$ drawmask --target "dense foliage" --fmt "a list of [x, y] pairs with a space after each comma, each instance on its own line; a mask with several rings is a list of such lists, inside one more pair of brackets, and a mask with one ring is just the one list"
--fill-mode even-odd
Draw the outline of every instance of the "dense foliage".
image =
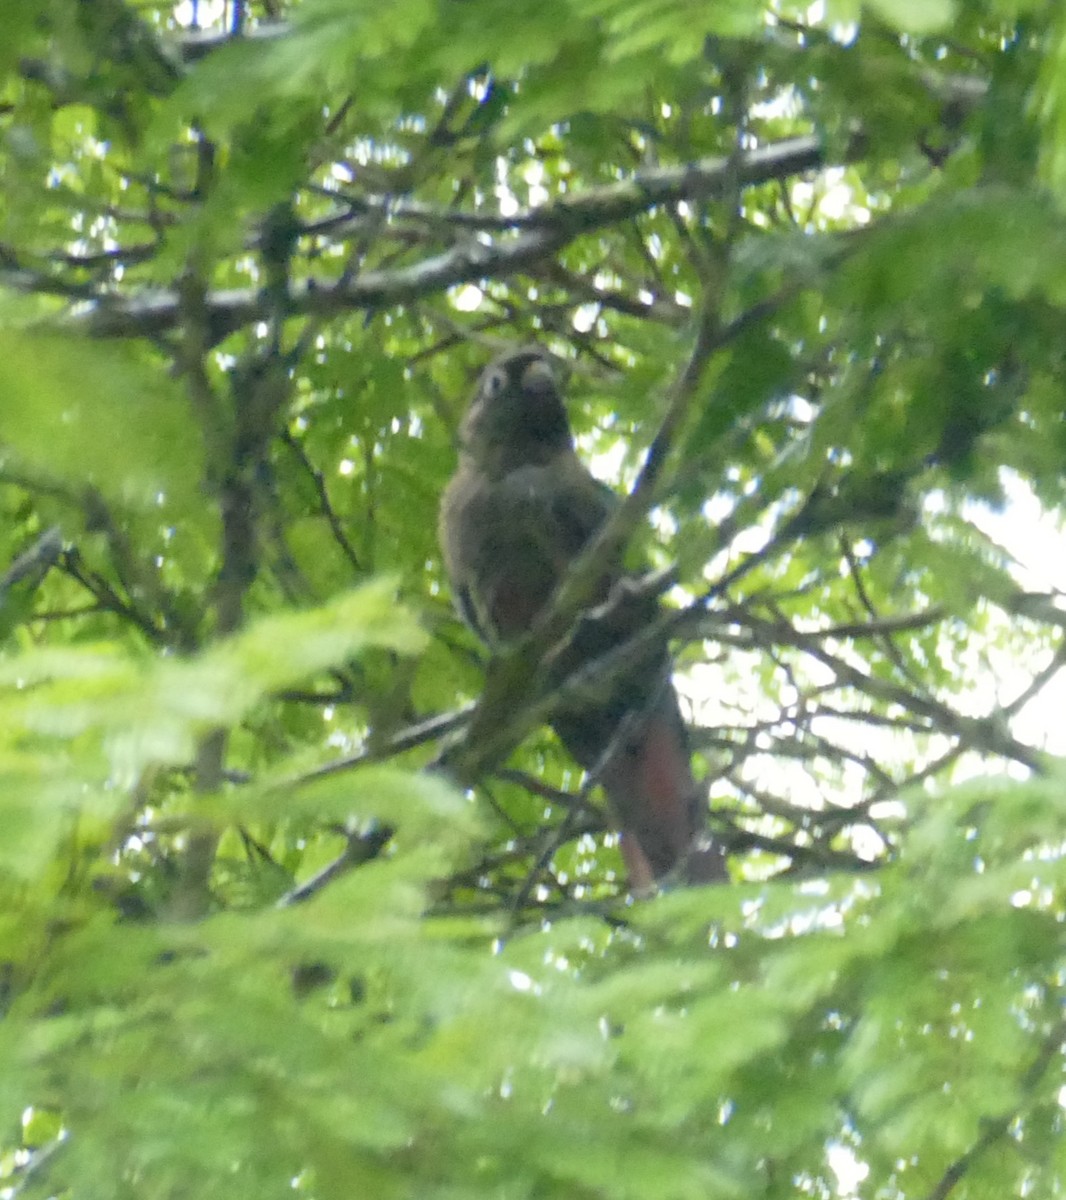
[[[1066, 1194], [1066, 918], [1060, 669], [1066, 656], [1060, 516], [1066, 499], [1066, 24], [1052, 6], [1016, 0], [883, 0], [822, 6], [673, 0], [404, 0], [11, 1], [3, 9], [0, 69], [0, 1193], [44, 1197], [634, 1197], [1048, 1198]], [[714, 830], [729, 845], [734, 883], [629, 900], [600, 797], [547, 730], [529, 649], [491, 661], [454, 614], [436, 547], [436, 499], [454, 466], [456, 428], [478, 369], [500, 348], [532, 339], [559, 356], [582, 454], [629, 502], [632, 562], [670, 575], [668, 619]]]

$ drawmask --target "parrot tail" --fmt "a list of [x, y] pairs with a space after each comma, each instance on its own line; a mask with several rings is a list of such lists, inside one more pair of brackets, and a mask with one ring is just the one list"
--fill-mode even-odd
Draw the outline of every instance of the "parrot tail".
[[689, 751], [674, 690], [667, 687], [652, 712], [633, 721], [631, 729], [624, 731], [601, 776], [615, 820], [622, 832], [621, 848], [634, 892], [649, 891], [670, 873], [685, 883], [723, 882], [729, 879], [724, 849], [705, 835], [698, 787], [691, 774]]

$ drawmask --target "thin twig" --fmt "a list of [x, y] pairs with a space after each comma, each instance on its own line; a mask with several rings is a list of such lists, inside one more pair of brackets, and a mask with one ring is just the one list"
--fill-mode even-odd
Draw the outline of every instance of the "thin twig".
[[304, 470], [311, 480], [318, 496], [320, 509], [325, 516], [335, 540], [354, 571], [361, 575], [363, 570], [358, 557], [331, 502], [323, 473], [311, 462], [302, 444], [287, 429], [280, 434], [280, 441], [291, 450]]
[[345, 850], [310, 879], [290, 890], [275, 903], [277, 908], [289, 907], [307, 901], [334, 881], [354, 868], [378, 856], [393, 834], [392, 827], [374, 824], [369, 830], [349, 836]]
[[981, 1155], [1010, 1134], [1010, 1128], [1024, 1110], [1024, 1102], [1030, 1098], [1049, 1066], [1062, 1052], [1066, 1038], [1066, 1022], [1060, 1021], [1053, 1026], [1032, 1063], [1020, 1078], [1019, 1087], [1024, 1101], [997, 1117], [984, 1118], [982, 1133], [971, 1147], [951, 1163], [935, 1186], [928, 1194], [927, 1200], [945, 1200]]

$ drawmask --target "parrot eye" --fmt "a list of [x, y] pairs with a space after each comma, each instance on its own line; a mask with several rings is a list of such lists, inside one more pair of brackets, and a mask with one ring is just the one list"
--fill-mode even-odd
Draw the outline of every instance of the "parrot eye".
[[498, 396], [504, 389], [508, 382], [506, 373], [501, 369], [495, 368], [487, 373], [483, 385], [483, 392], [487, 398], [492, 399]]

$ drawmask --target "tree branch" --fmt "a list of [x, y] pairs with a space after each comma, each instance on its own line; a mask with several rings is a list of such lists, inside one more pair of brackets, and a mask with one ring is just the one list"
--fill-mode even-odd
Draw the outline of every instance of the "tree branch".
[[[372, 311], [427, 296], [460, 284], [515, 274], [558, 251], [582, 235], [622, 222], [658, 206], [680, 202], [708, 200], [722, 195], [738, 181], [745, 187], [823, 167], [826, 160], [820, 138], [805, 136], [758, 148], [734, 160], [717, 157], [679, 166], [638, 171], [628, 180], [557, 199], [543, 207], [518, 214], [516, 223], [529, 225], [523, 232], [484, 242], [472, 239], [419, 262], [391, 270], [370, 271], [333, 285], [310, 281], [294, 285], [287, 296], [287, 315], [328, 317], [354, 310]], [[184, 312], [179, 292], [165, 288], [124, 297], [102, 296], [69, 314], [61, 324], [73, 331], [100, 338], [157, 336], [179, 326]], [[216, 342], [245, 325], [266, 320], [276, 311], [259, 288], [216, 291], [204, 297], [203, 306], [211, 341]], [[6, 280], [0, 272], [0, 281], [26, 287], [24, 279]], [[858, 154], [859, 138], [850, 152]]]

